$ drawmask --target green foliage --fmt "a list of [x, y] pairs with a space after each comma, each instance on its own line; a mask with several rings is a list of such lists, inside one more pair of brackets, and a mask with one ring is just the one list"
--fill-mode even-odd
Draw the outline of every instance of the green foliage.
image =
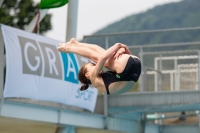
[[[32, 0], [4, 0], [4, 1], [0, 9], [0, 23], [24, 30], [27, 25], [31, 22], [34, 17], [38, 13], [39, 9], [39, 4], [35, 4]], [[46, 32], [52, 28], [50, 21], [51, 19], [51, 14], [47, 14], [40, 23], [40, 34], [42, 34]]]

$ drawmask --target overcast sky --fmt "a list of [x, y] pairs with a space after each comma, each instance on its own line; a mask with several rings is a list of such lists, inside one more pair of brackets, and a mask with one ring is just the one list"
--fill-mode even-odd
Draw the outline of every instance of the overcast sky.
[[[81, 40], [84, 35], [90, 35], [95, 32], [102, 28], [103, 28], [109, 24], [124, 18], [130, 15], [135, 14], [142, 12], [146, 12], [145, 11], [154, 7], [157, 5], [161, 5], [167, 3], [181, 1], [179, 0], [79, 0], [78, 7], [78, 17], [77, 30], [77, 34], [76, 38]], [[51, 9], [47, 12], [52, 14], [52, 26], [53, 26], [52, 30], [47, 33], [46, 36], [60, 41], [65, 41], [66, 31], [67, 13], [67, 9], [68, 5], [66, 3], [66, 5], [59, 8]], [[41, 0], [34, 0], [38, 2]]]

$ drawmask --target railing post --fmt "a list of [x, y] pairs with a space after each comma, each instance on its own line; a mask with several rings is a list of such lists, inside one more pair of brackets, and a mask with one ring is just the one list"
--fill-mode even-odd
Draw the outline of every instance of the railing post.
[[179, 85], [180, 80], [179, 77], [179, 72], [178, 67], [177, 58], [175, 58], [174, 61], [175, 75], [175, 89], [173, 90], [177, 90], [175, 91], [180, 90]]
[[[108, 117], [107, 119], [108, 115], [108, 95], [106, 94], [104, 94], [104, 114], [105, 118], [104, 123], [104, 128], [107, 129], [107, 125]], [[106, 36], [105, 41], [105, 46], [106, 44], [105, 49], [108, 49], [109, 48], [109, 44], [107, 43], [109, 43], [109, 39], [108, 36]]]
[[142, 92], [144, 91], [144, 83], [145, 85], [144, 80], [144, 72], [143, 68], [144, 70], [143, 59], [143, 50], [144, 49], [140, 48], [139, 56], [141, 63], [142, 69], [139, 81], [139, 91]]
[[[158, 89], [158, 72], [156, 71], [155, 73], [154, 82], [154, 86], [155, 88], [154, 89], [155, 93]], [[154, 60], [154, 70], [157, 70], [158, 70], [158, 64], [157, 63], [158, 61], [157, 56]]]
[[159, 67], [158, 71], [160, 71], [160, 73], [158, 75], [158, 91], [161, 91], [162, 89], [162, 55], [160, 53], [159, 58]]
[[200, 51], [198, 51], [198, 90], [200, 90]]
[[142, 83], [143, 87], [143, 91], [147, 91], [147, 72], [148, 68], [147, 67], [143, 67], [143, 85]]

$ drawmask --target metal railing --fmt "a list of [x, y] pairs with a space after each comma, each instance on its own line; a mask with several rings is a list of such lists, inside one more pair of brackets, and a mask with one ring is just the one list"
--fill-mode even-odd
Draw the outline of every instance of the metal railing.
[[[133, 45], [126, 44], [134, 55], [139, 56], [141, 60], [142, 64], [142, 71], [139, 82], [139, 85], [130, 90], [130, 92], [135, 91], [143, 92], [144, 91], [169, 91], [192, 90], [196, 90], [200, 88], [199, 73], [200, 51], [197, 49], [200, 49], [200, 38], [196, 40], [192, 40], [189, 42], [185, 42], [184, 36], [180, 42], [180, 39], [177, 41], [167, 43], [147, 44], [131, 44]], [[163, 33], [172, 34], [175, 36], [180, 34], [180, 32], [186, 34], [194, 31], [200, 34], [200, 27], [191, 27], [187, 28], [183, 28], [152, 30], [141, 31], [131, 32], [127, 32], [107, 34], [97, 34], [86, 36], [85, 35], [83, 41], [87, 43], [95, 43], [95, 38], [98, 45], [99, 45], [106, 49], [113, 45], [112, 41], [115, 36], [115, 42], [120, 42], [121, 38], [119, 38], [123, 35], [124, 39], [135, 41], [133, 40], [137, 38], [132, 37], [135, 35], [140, 38], [145, 34], [151, 34], [158, 35]], [[106, 45], [98, 44], [103, 42]], [[93, 40], [90, 42], [91, 38]]]

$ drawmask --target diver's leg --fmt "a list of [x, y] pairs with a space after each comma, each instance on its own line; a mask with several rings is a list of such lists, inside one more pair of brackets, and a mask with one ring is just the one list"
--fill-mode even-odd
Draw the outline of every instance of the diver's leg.
[[70, 43], [77, 46], [82, 47], [86, 47], [90, 49], [91, 50], [93, 51], [91, 52], [96, 52], [100, 54], [104, 54], [106, 50], [103, 48], [95, 44], [81, 43], [75, 40], [77, 39], [73, 38], [68, 42]]
[[57, 48], [59, 52], [63, 52], [72, 53], [88, 58], [94, 61], [94, 62], [98, 62], [99, 58], [99, 54], [98, 53], [94, 53], [94, 51], [92, 51], [89, 49], [84, 47], [80, 47], [73, 45], [68, 45], [68, 44], [66, 45], [65, 43], [61, 43], [58, 48]]
[[[76, 40], [72, 38], [69, 42], [65, 43], [59, 43], [61, 44], [57, 47], [58, 51], [63, 52], [65, 52], [77, 54], [84, 57], [88, 58], [94, 61], [94, 62], [98, 62], [98, 61], [102, 55], [103, 54], [105, 53], [105, 49], [104, 49], [97, 45], [93, 44], [80, 43], [76, 41]], [[104, 66], [106, 67], [108, 66], [107, 64], [107, 60]]]

